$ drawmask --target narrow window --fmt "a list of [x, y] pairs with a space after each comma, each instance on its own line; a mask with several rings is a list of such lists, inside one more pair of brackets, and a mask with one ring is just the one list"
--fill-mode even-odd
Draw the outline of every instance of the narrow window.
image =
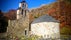
[[23, 8], [21, 14], [23, 15]]
[[25, 17], [26, 15], [26, 9], [25, 11]]
[[27, 35], [27, 30], [25, 30], [25, 35]]
[[29, 31], [31, 31], [31, 24], [29, 24]]

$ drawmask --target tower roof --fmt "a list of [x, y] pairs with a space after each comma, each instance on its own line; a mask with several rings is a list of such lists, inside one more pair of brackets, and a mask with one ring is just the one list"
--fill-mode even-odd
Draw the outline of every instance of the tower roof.
[[26, 3], [26, 1], [24, 0], [20, 3]]

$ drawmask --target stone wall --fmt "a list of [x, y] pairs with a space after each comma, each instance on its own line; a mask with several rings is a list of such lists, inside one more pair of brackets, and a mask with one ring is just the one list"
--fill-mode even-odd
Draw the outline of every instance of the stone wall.
[[29, 21], [26, 16], [25, 18], [21, 17], [23, 18], [16, 20], [9, 20], [8, 31], [8, 35], [15, 36], [20, 36], [18, 37], [23, 36], [25, 35], [25, 30], [27, 30], [27, 34], [28, 36], [29, 26]]

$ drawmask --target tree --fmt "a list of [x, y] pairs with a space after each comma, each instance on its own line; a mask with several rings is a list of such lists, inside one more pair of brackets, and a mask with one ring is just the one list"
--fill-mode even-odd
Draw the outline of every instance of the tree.
[[0, 9], [0, 33], [2, 33], [6, 32], [8, 24], [8, 20], [7, 17], [5, 17], [1, 11]]

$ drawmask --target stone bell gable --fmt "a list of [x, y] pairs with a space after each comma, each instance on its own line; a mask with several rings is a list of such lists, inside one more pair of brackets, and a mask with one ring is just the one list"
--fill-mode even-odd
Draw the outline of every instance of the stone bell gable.
[[19, 19], [23, 17], [26, 17], [28, 13], [28, 7], [26, 1], [25, 0], [21, 2], [20, 1], [19, 6], [17, 10], [17, 18], [15, 19]]

